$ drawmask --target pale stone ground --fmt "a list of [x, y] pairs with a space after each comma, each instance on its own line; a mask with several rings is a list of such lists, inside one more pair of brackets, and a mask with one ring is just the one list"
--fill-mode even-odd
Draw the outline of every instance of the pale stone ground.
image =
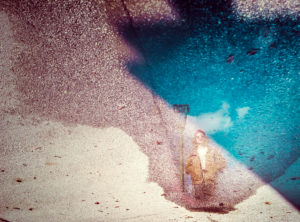
[[[268, 185], [263, 186], [257, 190], [257, 194], [237, 205], [236, 210], [226, 214], [218, 214], [199, 212], [191, 212], [166, 200], [163, 195], [163, 191], [156, 183], [147, 183], [148, 167], [148, 158], [140, 150], [136, 143], [124, 132], [117, 128], [98, 129], [86, 126], [68, 127], [56, 122], [40, 121], [34, 117], [23, 119], [22, 117], [8, 114], [4, 116], [5, 134], [2, 143], [11, 144], [1, 149], [1, 170], [0, 181], [1, 185], [0, 200], [0, 217], [9, 221], [147, 221], [253, 221], [254, 217], [258, 221], [300, 221], [300, 214], [274, 190]], [[19, 126], [20, 121], [25, 126]]]
[[0, 73], [1, 77], [0, 88], [1, 93], [0, 104], [0, 144], [0, 221], [135, 221], [280, 221], [300, 221], [300, 213], [288, 203], [277, 192], [267, 185], [260, 187], [254, 195], [236, 206], [236, 210], [226, 214], [218, 214], [198, 212], [191, 212], [165, 199], [162, 188], [155, 183], [147, 183], [149, 160], [132, 138], [121, 129], [113, 127], [103, 128], [95, 128], [83, 125], [71, 126], [64, 125], [58, 122], [42, 120], [37, 115], [29, 115], [23, 116], [15, 112], [15, 108], [19, 105], [18, 93], [14, 88], [16, 80], [11, 71], [12, 64], [10, 56], [16, 55], [21, 46], [16, 44], [10, 31], [8, 19], [5, 13], [0, 13], [1, 24], [0, 29]]

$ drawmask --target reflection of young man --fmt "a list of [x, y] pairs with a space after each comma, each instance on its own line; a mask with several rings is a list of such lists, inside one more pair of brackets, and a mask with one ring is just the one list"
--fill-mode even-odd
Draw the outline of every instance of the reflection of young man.
[[205, 198], [212, 195], [215, 185], [215, 183], [218, 171], [226, 167], [226, 161], [221, 152], [214, 147], [209, 144], [209, 139], [206, 135], [204, 131], [200, 130], [197, 130], [194, 137], [193, 142], [193, 149], [192, 154], [188, 157], [186, 162], [185, 169], [186, 173], [191, 175], [191, 177], [195, 193], [195, 198]]

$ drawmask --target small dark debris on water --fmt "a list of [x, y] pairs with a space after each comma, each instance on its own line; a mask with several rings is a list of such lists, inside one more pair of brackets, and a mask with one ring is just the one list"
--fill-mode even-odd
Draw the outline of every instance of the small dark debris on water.
[[5, 170], [1, 170], [1, 172], [5, 172]]
[[160, 141], [156, 141], [157, 146], [158, 145], [161, 145], [163, 143]]
[[253, 170], [253, 167], [249, 167], [251, 168], [248, 168], [248, 170]]
[[243, 155], [239, 150], [238, 154], [241, 156]]
[[115, 206], [115, 208], [119, 208], [119, 206]]
[[28, 165], [27, 164], [23, 164], [23, 166], [27, 167]]
[[117, 202], [119, 202], [119, 200], [114, 201]]
[[180, 208], [178, 206], [174, 206], [176, 207], [172, 207], [175, 208]]
[[264, 154], [264, 151], [261, 151], [260, 154]]
[[232, 63], [234, 60], [234, 56], [232, 54], [228, 56], [226, 62], [228, 63]]
[[290, 178], [291, 180], [296, 181], [294, 180], [299, 180], [300, 178], [300, 177], [294, 177]]
[[190, 216], [186, 216], [185, 218], [187, 219], [192, 218], [194, 217]]
[[32, 178], [35, 180], [38, 178], [35, 176]]
[[250, 160], [252, 163], [255, 159], [255, 156], [252, 156]]
[[162, 196], [166, 196], [166, 194], [164, 193], [162, 194], [160, 195]]
[[127, 211], [131, 210], [127, 208], [126, 211]]
[[277, 47], [277, 45], [274, 41], [272, 44], [270, 44], [269, 48], [272, 49]]
[[257, 48], [253, 48], [255, 49], [252, 49], [246, 53], [249, 55], [254, 55], [260, 50]]
[[21, 178], [16, 178], [16, 180], [15, 181], [19, 183], [23, 182], [23, 179]]
[[267, 159], [268, 160], [275, 158], [274, 157], [274, 155], [269, 155]]
[[41, 150], [43, 148], [41, 147], [36, 147], [35, 150]]
[[265, 202], [266, 205], [270, 205], [271, 203], [268, 201]]
[[219, 202], [219, 206], [224, 206], [224, 203], [221, 202], [220, 204]]
[[53, 157], [58, 158], [63, 158], [60, 156], [54, 155], [56, 156]]
[[29, 211], [33, 211], [33, 208], [29, 208]]
[[19, 210], [21, 209], [17, 207], [15, 207], [12, 209]]
[[94, 203], [97, 205], [100, 204], [98, 201]]

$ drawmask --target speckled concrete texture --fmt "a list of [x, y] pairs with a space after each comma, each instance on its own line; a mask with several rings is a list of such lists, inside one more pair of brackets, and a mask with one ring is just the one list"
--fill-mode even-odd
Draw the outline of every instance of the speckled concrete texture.
[[[35, 113], [47, 119], [54, 119], [71, 125], [82, 124], [99, 127], [116, 126], [121, 127], [131, 135], [135, 134], [137, 139], [143, 144], [145, 153], [151, 149], [161, 153], [167, 146], [167, 142], [158, 147], [154, 141], [164, 139], [161, 130], [159, 116], [153, 115], [154, 109], [152, 94], [126, 71], [126, 61], [136, 58], [135, 54], [118, 34], [115, 27], [109, 25], [109, 20], [107, 10], [111, 9], [103, 2], [82, 2], [78, 1], [72, 2], [51, 1], [44, 3], [20, 4], [19, 8], [15, 6], [18, 11], [15, 16], [10, 16], [16, 27], [14, 31], [18, 42], [24, 43], [24, 48], [15, 61], [13, 70], [18, 80], [15, 88], [21, 93], [20, 100], [26, 105], [16, 108], [16, 111], [25, 114]], [[152, 138], [144, 139], [151, 130], [153, 131]]]
[[275, 19], [279, 17], [287, 17], [296, 19], [299, 14], [300, 10], [300, 6], [299, 1], [289, 0], [269, 0], [271, 1], [259, 0], [254, 1], [248, 0], [243, 1], [239, 0], [233, 0], [233, 3], [234, 9], [241, 18], [246, 18], [251, 19], [251, 20], [260, 18], [267, 19]]
[[[248, 198], [262, 183], [259, 179], [233, 161], [231, 167], [222, 175], [232, 182], [232, 187], [228, 190], [225, 178], [220, 183], [219, 193], [224, 199], [216, 197], [212, 202], [204, 203], [181, 192], [177, 159], [179, 126], [183, 120], [172, 108], [131, 75], [127, 66], [130, 61], [147, 63], [142, 53], [125, 41], [118, 25], [122, 24], [163, 21], [173, 24], [179, 16], [174, 8], [166, 1], [158, 1], [150, 0], [143, 4], [138, 1], [53, 1], [16, 1], [0, 1], [0, 44], [1, 98], [0, 125], [1, 129], [0, 221], [173, 221], [199, 220], [204, 221], [251, 221], [261, 207], [261, 220], [268, 221], [272, 216], [274, 221], [293, 221], [299, 218], [298, 212], [269, 187], [265, 186], [251, 200], [241, 201]], [[199, 208], [198, 211], [216, 211], [229, 214], [227, 216], [201, 212], [189, 212], [188, 208]], [[234, 195], [229, 192], [234, 189], [238, 189]], [[284, 209], [281, 215], [278, 209]], [[229, 213], [234, 207], [238, 209]]]
[[65, 126], [61, 123], [50, 121], [43, 121], [35, 117], [22, 118], [18, 115], [7, 114], [5, 118], [7, 122], [5, 132], [0, 136], [10, 145], [1, 150], [1, 164], [0, 221], [18, 221], [22, 222], [47, 221], [162, 221], [253, 221], [253, 217], [261, 221], [297, 221], [300, 217], [297, 211], [283, 199], [269, 186], [264, 186], [258, 189], [257, 194], [236, 206], [236, 210], [225, 214], [220, 214], [190, 211], [166, 199], [163, 189], [155, 183], [148, 183], [146, 179], [148, 172], [149, 158], [141, 152], [139, 147], [130, 136], [120, 129], [112, 127], [101, 129], [88, 126]]

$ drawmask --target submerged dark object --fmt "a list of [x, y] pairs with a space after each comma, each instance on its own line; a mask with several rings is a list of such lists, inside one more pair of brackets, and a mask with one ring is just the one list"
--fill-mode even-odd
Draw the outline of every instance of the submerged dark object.
[[257, 48], [253, 48], [255, 49], [252, 49], [246, 53], [249, 55], [254, 55], [260, 50]]
[[269, 160], [274, 158], [274, 155], [269, 155], [267, 159]]
[[276, 42], [272, 42], [274, 43], [270, 44], [269, 48], [271, 48], [272, 49], [277, 47], [277, 46]]
[[226, 63], [232, 63], [234, 60], [234, 58], [232, 54], [230, 55], [229, 55], [226, 61], [228, 62]]

